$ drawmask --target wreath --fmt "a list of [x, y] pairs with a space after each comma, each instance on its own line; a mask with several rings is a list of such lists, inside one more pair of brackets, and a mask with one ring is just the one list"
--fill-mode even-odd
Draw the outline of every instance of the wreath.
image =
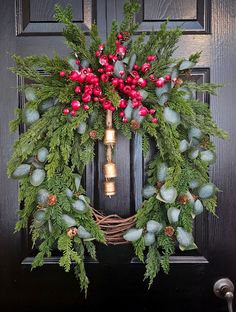
[[[17, 117], [10, 125], [11, 130], [23, 129], [13, 148], [13, 154], [8, 165], [8, 175], [19, 180], [19, 200], [21, 204], [16, 232], [28, 226], [29, 220], [33, 246], [37, 246], [38, 252], [32, 264], [33, 268], [43, 265], [44, 257], [50, 257], [55, 245], [61, 253], [59, 264], [67, 272], [73, 267], [82, 289], [86, 292], [88, 285], [84, 264], [85, 253], [96, 259], [95, 242], [110, 244], [132, 243], [137, 256], [146, 266], [145, 278], [150, 286], [161, 267], [166, 274], [169, 270], [169, 258], [178, 246], [182, 251], [196, 248], [192, 233], [194, 218], [205, 210], [215, 213], [217, 188], [209, 179], [208, 168], [216, 160], [215, 147], [209, 136], [227, 138], [227, 133], [218, 128], [212, 117], [207, 103], [201, 102], [194, 97], [195, 92], [207, 92], [214, 95], [219, 85], [208, 83], [198, 84], [191, 80], [191, 71], [198, 61], [201, 53], [192, 54], [188, 59], [176, 59], [172, 56], [182, 32], [180, 28], [168, 29], [168, 21], [162, 24], [159, 31], [152, 31], [148, 36], [144, 33], [134, 35], [139, 25], [134, 22], [139, 5], [135, 0], [127, 0], [124, 6], [124, 19], [119, 25], [114, 20], [106, 44], [102, 43], [95, 24], [91, 26], [89, 48], [84, 33], [72, 21], [72, 7], [61, 8], [58, 4], [55, 8], [55, 17], [57, 21], [65, 24], [64, 33], [67, 44], [73, 52], [69, 57], [64, 58], [54, 55], [53, 59], [45, 55], [24, 57], [13, 55], [16, 64], [11, 70], [26, 80], [20, 91], [25, 98], [25, 106], [17, 109]], [[112, 159], [114, 147], [116, 143], [116, 130], [120, 131], [130, 140], [134, 132], [141, 136], [143, 153], [148, 153], [150, 139], [156, 143], [157, 151], [147, 168], [147, 181], [142, 191], [144, 200], [140, 208], [135, 215], [125, 219], [117, 215], [106, 216], [100, 211], [93, 209], [81, 183], [81, 177], [86, 166], [93, 158], [96, 141], [103, 140], [106, 150], [106, 158], [104, 166], [104, 191], [107, 196], [115, 196], [115, 180], [117, 173], [116, 166]]]

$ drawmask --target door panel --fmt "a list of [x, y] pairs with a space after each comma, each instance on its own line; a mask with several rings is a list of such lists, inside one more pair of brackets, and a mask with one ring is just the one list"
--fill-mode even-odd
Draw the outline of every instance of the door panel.
[[[12, 65], [10, 53], [16, 53], [21, 55], [44, 54], [52, 55], [56, 50], [60, 55], [68, 55], [69, 51], [64, 44], [64, 39], [61, 35], [62, 26], [52, 21], [54, 3], [71, 3], [74, 9], [74, 20], [87, 33], [94, 19], [97, 23], [104, 42], [113, 19], [121, 20], [124, 0], [57, 0], [1, 0], [0, 5], [0, 62], [1, 82], [0, 86], [1, 102], [0, 126], [1, 144], [0, 155], [1, 159], [0, 172], [0, 276], [2, 282], [0, 288], [0, 306], [10, 311], [17, 307], [23, 311], [48, 311], [56, 308], [60, 311], [75, 308], [85, 311], [109, 310], [138, 311], [148, 311], [164, 309], [168, 311], [226, 311], [226, 304], [214, 296], [212, 289], [215, 280], [226, 275], [236, 284], [235, 258], [236, 216], [234, 205], [236, 198], [234, 190], [236, 179], [235, 167], [236, 163], [236, 125], [234, 119], [236, 114], [235, 97], [235, 54], [236, 42], [234, 33], [236, 5], [235, 0], [143, 0], [137, 19], [141, 24], [137, 32], [156, 30], [166, 17], [170, 18], [170, 28], [183, 24], [184, 34], [175, 55], [183, 57], [200, 50], [203, 50], [199, 66], [193, 71], [192, 79], [199, 82], [208, 81], [226, 84], [219, 92], [219, 96], [210, 98], [203, 94], [196, 94], [196, 98], [203, 99], [210, 104], [214, 117], [220, 126], [232, 134], [229, 142], [216, 141], [218, 159], [210, 173], [214, 182], [224, 191], [218, 195], [218, 211], [219, 219], [210, 216], [206, 213], [197, 219], [195, 226], [195, 238], [200, 250], [196, 252], [180, 253], [171, 258], [171, 269], [169, 275], [160, 274], [149, 291], [143, 280], [144, 267], [133, 256], [132, 246], [98, 246], [98, 262], [93, 262], [88, 258], [86, 265], [91, 282], [87, 301], [80, 292], [78, 284], [73, 275], [64, 273], [58, 266], [58, 256], [47, 258], [45, 267], [30, 272], [33, 254], [30, 247], [31, 242], [27, 231], [12, 235], [17, 217], [17, 183], [6, 178], [6, 163], [10, 156], [11, 146], [16, 136], [8, 134], [8, 121], [14, 118], [14, 109], [25, 104], [15, 88], [25, 82], [19, 77], [17, 78], [6, 69]], [[104, 162], [104, 148], [102, 143], [97, 145], [95, 160], [87, 166], [84, 180], [84, 184], [95, 207], [101, 209], [106, 213], [117, 213], [123, 216], [133, 214], [140, 206], [142, 201], [141, 190], [145, 180], [145, 168], [151, 156], [156, 151], [153, 146], [148, 157], [142, 157], [140, 136], [136, 135], [129, 141], [119, 134], [115, 154], [119, 175], [117, 179], [117, 196], [111, 199], [104, 198], [102, 166]]]

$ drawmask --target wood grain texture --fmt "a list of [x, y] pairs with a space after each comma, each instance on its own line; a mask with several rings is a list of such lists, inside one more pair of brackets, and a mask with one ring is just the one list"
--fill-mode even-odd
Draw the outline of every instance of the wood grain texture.
[[180, 1], [172, 0], [167, 1], [157, 0], [146, 0], [144, 1], [143, 12], [144, 20], [162, 20], [168, 18], [171, 20], [192, 20], [197, 19], [197, 0], [178, 0]]

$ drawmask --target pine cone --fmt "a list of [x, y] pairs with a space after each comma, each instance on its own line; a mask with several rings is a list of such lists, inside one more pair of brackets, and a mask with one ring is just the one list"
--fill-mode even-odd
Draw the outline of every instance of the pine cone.
[[78, 229], [75, 227], [71, 227], [67, 229], [67, 235], [71, 238], [72, 238], [77, 235]]
[[172, 226], [169, 226], [165, 227], [164, 231], [165, 235], [170, 236], [168, 237], [172, 237], [175, 231], [175, 230]]
[[95, 130], [91, 130], [89, 133], [90, 138], [94, 140], [97, 139], [97, 131]]
[[186, 204], [187, 203], [189, 199], [187, 195], [186, 194], [184, 195], [180, 195], [178, 198], [179, 202], [182, 204]]
[[48, 205], [51, 206], [55, 205], [57, 203], [57, 199], [56, 195], [50, 194], [48, 196]]
[[122, 37], [123, 41], [128, 41], [130, 38], [130, 33], [128, 32], [122, 32], [123, 39]]
[[183, 80], [181, 78], [177, 78], [176, 83], [177, 86], [181, 86], [183, 84]]
[[140, 123], [136, 120], [132, 119], [134, 120], [131, 120], [130, 126], [132, 130], [136, 130], [140, 128]]

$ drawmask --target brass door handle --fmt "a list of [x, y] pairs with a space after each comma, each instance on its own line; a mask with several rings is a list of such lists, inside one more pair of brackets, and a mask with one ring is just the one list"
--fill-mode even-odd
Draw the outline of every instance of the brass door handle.
[[218, 298], [226, 299], [228, 307], [228, 311], [231, 312], [233, 312], [233, 307], [234, 289], [234, 285], [230, 279], [226, 278], [222, 278], [215, 282], [213, 289], [214, 292], [216, 296], [220, 297]]

